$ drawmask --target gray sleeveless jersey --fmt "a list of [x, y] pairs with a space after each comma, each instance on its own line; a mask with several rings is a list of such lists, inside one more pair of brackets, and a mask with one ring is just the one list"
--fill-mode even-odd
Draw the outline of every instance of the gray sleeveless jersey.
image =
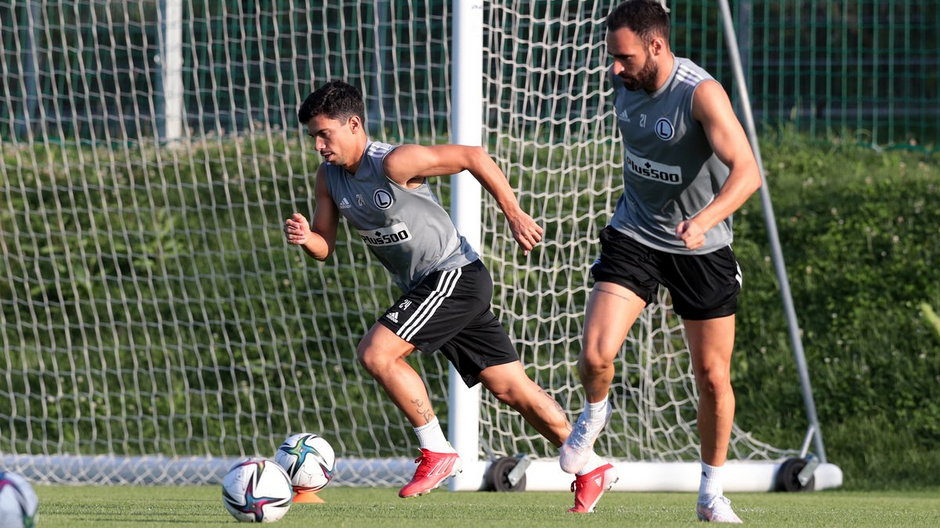
[[477, 253], [457, 231], [451, 219], [426, 183], [409, 190], [386, 177], [383, 160], [395, 147], [386, 143], [368, 142], [361, 163], [354, 175], [347, 172], [342, 167], [327, 163], [325, 173], [329, 192], [339, 211], [357, 231], [362, 240], [391, 273], [397, 285], [406, 292], [418, 285], [423, 278], [436, 271], [458, 268], [479, 259]]
[[703, 247], [691, 251], [675, 236], [675, 229], [680, 222], [695, 215], [713, 200], [729, 175], [729, 169], [715, 155], [701, 125], [692, 116], [692, 100], [695, 87], [712, 76], [688, 59], [676, 57], [670, 77], [661, 89], [651, 94], [642, 89], [634, 91], [628, 90], [617, 76], [611, 75], [615, 93], [615, 108], [624, 148], [624, 191], [611, 220], [612, 227], [648, 246], [671, 253], [706, 254], [732, 243], [732, 221], [730, 216], [707, 232]]

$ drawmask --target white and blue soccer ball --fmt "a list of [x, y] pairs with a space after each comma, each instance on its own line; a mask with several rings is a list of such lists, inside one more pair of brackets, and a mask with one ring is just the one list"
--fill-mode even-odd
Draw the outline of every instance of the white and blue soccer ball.
[[0, 470], [0, 527], [7, 528], [34, 528], [38, 513], [38, 498], [28, 481], [18, 474]]
[[275, 455], [275, 461], [285, 469], [290, 478], [292, 484], [297, 491], [310, 492], [318, 491], [327, 485], [333, 477], [335, 466], [335, 453], [330, 444], [323, 438], [315, 434], [307, 433], [300, 433], [289, 436], [281, 445]]
[[284, 470], [276, 463], [270, 460], [261, 458], [247, 458], [234, 465], [224, 477], [222, 483], [222, 496], [224, 505], [231, 515], [241, 522], [275, 522], [286, 514], [291, 504], [292, 490], [290, 479]]

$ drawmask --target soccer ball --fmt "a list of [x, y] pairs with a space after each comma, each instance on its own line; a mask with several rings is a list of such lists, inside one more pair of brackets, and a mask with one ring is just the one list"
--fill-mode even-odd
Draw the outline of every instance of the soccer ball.
[[0, 471], [0, 525], [4, 528], [32, 528], [37, 520], [38, 498], [28, 481], [18, 474]]
[[312, 492], [322, 489], [329, 483], [333, 475], [335, 462], [335, 455], [333, 449], [325, 439], [315, 434], [301, 433], [288, 437], [281, 445], [275, 455], [275, 461], [282, 466], [290, 477], [291, 483], [297, 491]]
[[243, 522], [275, 522], [285, 515], [291, 505], [292, 493], [290, 479], [279, 465], [270, 460], [259, 458], [247, 458], [234, 465], [224, 477], [222, 483], [222, 492], [223, 504], [232, 516]]

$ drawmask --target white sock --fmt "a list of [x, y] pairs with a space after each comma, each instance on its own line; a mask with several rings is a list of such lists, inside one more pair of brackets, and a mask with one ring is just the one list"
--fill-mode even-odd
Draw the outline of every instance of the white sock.
[[706, 503], [710, 501], [715, 497], [723, 495], [723, 489], [721, 481], [721, 472], [722, 466], [712, 466], [705, 463], [701, 462], [702, 471], [699, 492], [699, 502]]
[[606, 464], [606, 461], [600, 457], [594, 452], [592, 451], [590, 456], [583, 469], [575, 474], [579, 476], [582, 476]]
[[433, 452], [446, 453], [451, 453], [456, 452], [444, 435], [437, 417], [435, 417], [432, 421], [424, 425], [414, 429], [419, 441], [420, 447]]
[[593, 421], [600, 421], [606, 419], [606, 412], [609, 404], [608, 397], [605, 397], [602, 401], [591, 403], [590, 401], [585, 409], [589, 418]]

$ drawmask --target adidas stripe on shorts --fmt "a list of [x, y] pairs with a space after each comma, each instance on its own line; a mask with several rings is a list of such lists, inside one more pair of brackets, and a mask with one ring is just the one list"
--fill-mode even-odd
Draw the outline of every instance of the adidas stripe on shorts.
[[519, 357], [506, 332], [490, 308], [493, 285], [488, 269], [478, 260], [459, 268], [434, 272], [424, 279], [418, 286], [402, 296], [380, 317], [379, 322], [407, 342], [426, 352], [441, 350], [460, 374], [467, 386], [472, 386], [479, 382], [479, 373], [487, 367], [519, 361]]

